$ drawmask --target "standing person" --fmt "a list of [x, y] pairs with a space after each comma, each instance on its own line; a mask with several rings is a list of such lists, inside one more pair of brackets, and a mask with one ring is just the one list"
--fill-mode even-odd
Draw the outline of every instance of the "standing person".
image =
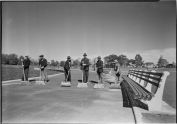
[[72, 57], [68, 56], [66, 61], [65, 62], [64, 66], [65, 76], [65, 81], [67, 81], [71, 82], [71, 74], [70, 70], [71, 66], [71, 58]]
[[47, 67], [47, 61], [44, 57], [44, 55], [40, 55], [39, 58], [40, 56], [39, 61], [39, 68], [41, 69], [41, 73], [40, 77], [41, 75], [41, 80], [48, 82], [49, 80], [48, 79], [46, 67]]
[[115, 65], [114, 69], [115, 73], [118, 78], [118, 82], [120, 79], [120, 65], [118, 61], [116, 59], [115, 61]]
[[[31, 62], [28, 56], [25, 56], [24, 61], [22, 58], [21, 62], [22, 60], [22, 64], [24, 71], [24, 73], [22, 77], [22, 81], [25, 81], [23, 80], [28, 81], [29, 67]], [[25, 76], [25, 80], [24, 78]]]
[[88, 82], [89, 72], [89, 65], [90, 65], [88, 57], [87, 59], [87, 55], [85, 52], [83, 55], [84, 58], [82, 58], [81, 62], [80, 66], [81, 64], [81, 69], [83, 72], [83, 82], [86, 83]]
[[100, 56], [98, 56], [98, 61], [96, 62], [97, 72], [100, 84], [101, 83], [103, 83], [102, 80], [103, 66], [103, 61], [102, 61]]

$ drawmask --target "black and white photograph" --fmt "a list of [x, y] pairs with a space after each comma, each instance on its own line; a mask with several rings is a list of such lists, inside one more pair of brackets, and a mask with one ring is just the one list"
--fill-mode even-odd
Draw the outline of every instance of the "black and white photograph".
[[61, 1], [1, 1], [1, 26], [2, 38], [1, 43], [2, 47], [1, 54], [1, 121], [3, 124], [36, 123], [78, 123], [95, 124], [123, 124], [172, 123], [176, 123], [176, 21], [176, 0], [159, 0], [143, 1], [137, 0], [100, 1], [77, 1]]

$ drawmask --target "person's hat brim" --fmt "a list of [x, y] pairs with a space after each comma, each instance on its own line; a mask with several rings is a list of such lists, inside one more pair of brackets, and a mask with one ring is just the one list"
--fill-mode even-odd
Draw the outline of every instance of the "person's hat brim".
[[87, 56], [86, 52], [85, 54], [84, 52], [83, 56]]
[[68, 55], [67, 59], [71, 59], [70, 55], [69, 57]]
[[99, 56], [96, 58], [101, 59], [101, 57]]
[[39, 57], [44, 57], [44, 55], [40, 55]]

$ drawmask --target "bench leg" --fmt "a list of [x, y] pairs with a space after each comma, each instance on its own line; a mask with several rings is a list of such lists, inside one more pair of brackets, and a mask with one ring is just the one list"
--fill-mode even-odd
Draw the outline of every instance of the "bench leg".
[[138, 124], [142, 124], [143, 123], [142, 116], [143, 118], [140, 108], [136, 107], [132, 107], [133, 115], [134, 113], [135, 123]]

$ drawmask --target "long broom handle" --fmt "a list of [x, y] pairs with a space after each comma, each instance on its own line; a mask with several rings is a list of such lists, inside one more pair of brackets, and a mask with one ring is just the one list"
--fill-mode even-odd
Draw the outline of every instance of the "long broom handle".
[[82, 84], [83, 82], [83, 69], [82, 71]]
[[41, 67], [40, 70], [40, 81], [42, 81], [41, 71]]

